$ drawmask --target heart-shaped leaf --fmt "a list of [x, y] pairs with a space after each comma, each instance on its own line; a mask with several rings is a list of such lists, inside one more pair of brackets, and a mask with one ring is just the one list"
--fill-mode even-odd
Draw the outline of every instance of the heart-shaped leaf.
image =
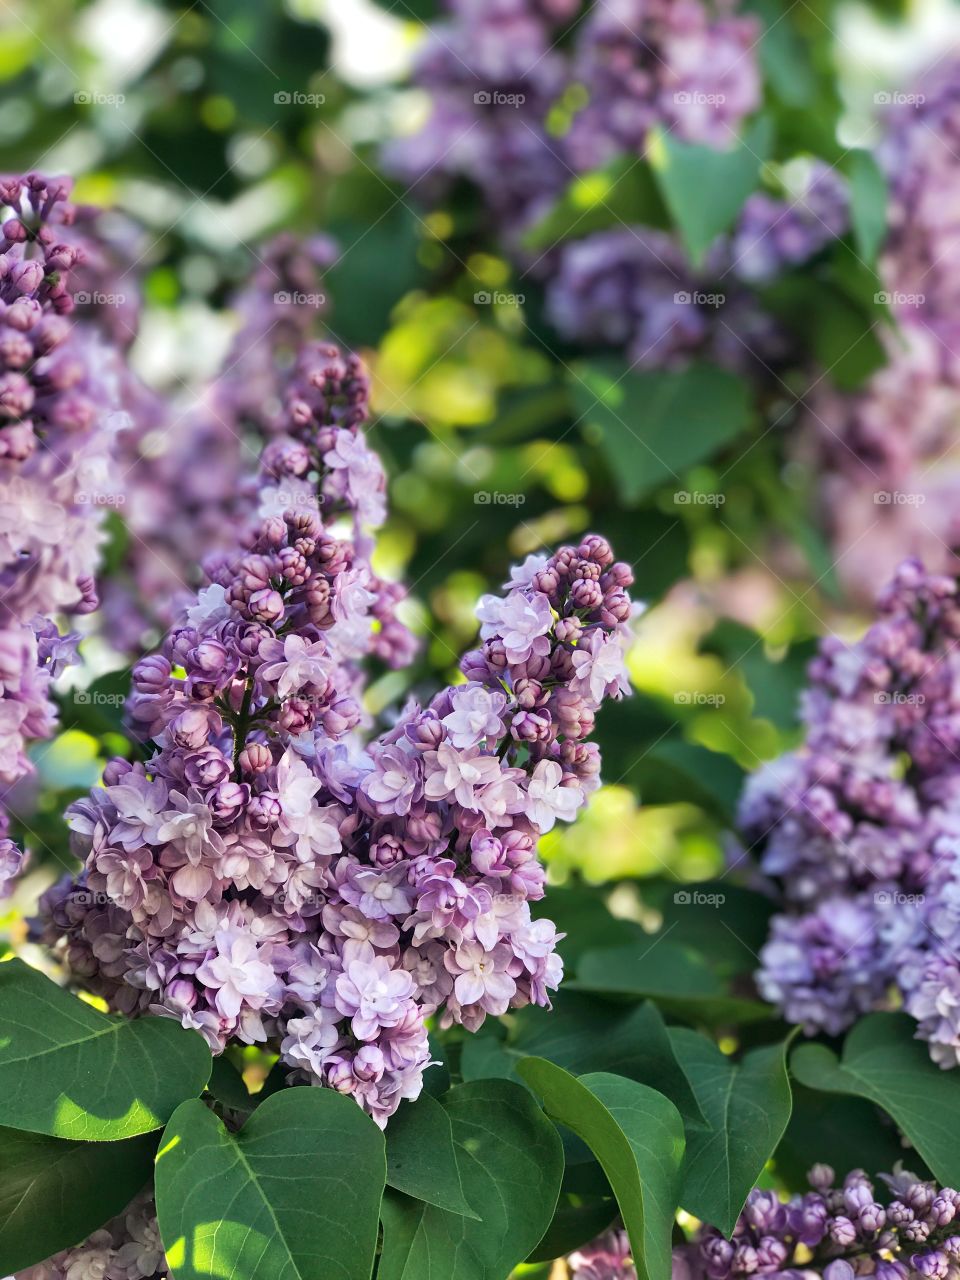
[[0, 964], [0, 1024], [5, 1029], [0, 1045], [0, 1124], [62, 1138], [105, 1141], [129, 1137], [162, 1127], [179, 1103], [202, 1092], [211, 1072], [211, 1055], [202, 1037], [170, 1019], [147, 1017], [132, 1020], [105, 1016], [17, 959]]
[[91, 1143], [52, 1138], [42, 1134], [0, 1128], [0, 1270], [6, 1275], [25, 1269], [82, 1240], [118, 1214], [148, 1182], [152, 1170], [157, 1136], [145, 1135], [118, 1142]]
[[230, 1134], [213, 1112], [198, 1099], [181, 1104], [165, 1129], [156, 1165], [156, 1191], [159, 1226], [171, 1269], [178, 1280], [196, 1280], [240, 1276], [245, 1280], [370, 1280], [377, 1242], [379, 1208], [386, 1175], [384, 1135], [353, 1100], [326, 1088], [294, 1087], [272, 1096], [254, 1111], [238, 1134]]
[[450, 1120], [465, 1197], [481, 1220], [475, 1221], [390, 1190], [385, 1195], [382, 1209], [383, 1241], [378, 1280], [502, 1280], [534, 1249], [550, 1224], [556, 1205], [564, 1166], [560, 1136], [524, 1088], [507, 1080], [483, 1080], [460, 1085], [443, 1097], [442, 1104]]
[[718, 1227], [726, 1235], [731, 1234], [745, 1200], [774, 1151], [788, 1123], [791, 1110], [791, 1092], [786, 1063], [787, 1042], [751, 1050], [736, 1064], [726, 1057], [711, 1039], [682, 1027], [669, 1032], [678, 1057], [708, 1123], [688, 1124], [681, 1203], [691, 1214]]
[[905, 1014], [875, 1013], [859, 1021], [845, 1039], [842, 1060], [822, 1044], [800, 1045], [791, 1056], [790, 1068], [797, 1081], [811, 1089], [864, 1097], [884, 1109], [916, 1148], [938, 1181], [955, 1187], [960, 1179], [960, 1147], [956, 1141], [960, 1126], [960, 1080], [955, 1072], [941, 1070], [931, 1059], [924, 1043], [915, 1038], [916, 1023]]
[[548, 1114], [571, 1130], [593, 1150], [615, 1194], [630, 1240], [637, 1274], [643, 1280], [669, 1280], [671, 1273], [671, 1239], [674, 1216], [678, 1203], [680, 1167], [684, 1150], [684, 1131], [680, 1114], [669, 1100], [655, 1090], [619, 1076], [599, 1072], [577, 1078], [544, 1058], [527, 1058], [517, 1070], [542, 1099]]
[[465, 1199], [450, 1118], [445, 1108], [431, 1096], [424, 1093], [414, 1102], [404, 1102], [391, 1118], [386, 1132], [387, 1168], [387, 1184], [409, 1196], [450, 1212], [478, 1219]]
[[648, 158], [665, 203], [672, 215], [684, 244], [694, 264], [699, 265], [718, 236], [730, 229], [748, 197], [756, 187], [761, 167], [767, 156], [772, 140], [771, 121], [760, 118], [730, 148], [722, 150], [684, 141], [660, 128], [653, 131], [648, 149]]

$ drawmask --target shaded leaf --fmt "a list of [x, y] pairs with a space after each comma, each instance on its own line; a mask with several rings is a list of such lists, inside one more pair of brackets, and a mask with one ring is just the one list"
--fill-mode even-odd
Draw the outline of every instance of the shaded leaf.
[[211, 1055], [201, 1035], [168, 1018], [144, 1017], [132, 1020], [103, 1015], [18, 959], [0, 964], [0, 1018], [6, 1033], [0, 1044], [0, 1124], [58, 1137], [102, 1141], [124, 1138], [162, 1127], [179, 1103], [202, 1092], [211, 1072]]
[[525, 1088], [505, 1080], [484, 1080], [460, 1085], [445, 1096], [442, 1104], [450, 1119], [465, 1198], [480, 1216], [480, 1222], [445, 1211], [389, 1189], [382, 1207], [383, 1243], [377, 1280], [501, 1280], [535, 1248], [554, 1216], [563, 1168], [561, 1139]]
[[415, 1102], [405, 1101], [391, 1118], [386, 1133], [387, 1155], [387, 1184], [409, 1196], [451, 1212], [473, 1218], [478, 1218], [465, 1199], [449, 1116], [442, 1105], [425, 1092]]
[[605, 1073], [594, 1073], [577, 1078], [543, 1058], [527, 1058], [517, 1070], [540, 1096], [549, 1115], [571, 1130], [591, 1148], [606, 1174], [617, 1200], [630, 1239], [637, 1275], [643, 1280], [668, 1280], [671, 1273], [671, 1239], [674, 1216], [678, 1201], [679, 1171], [684, 1149], [684, 1132], [680, 1114], [667, 1098], [639, 1083]]
[[669, 1034], [707, 1124], [688, 1124], [681, 1204], [693, 1215], [718, 1227], [724, 1235], [731, 1235], [747, 1195], [757, 1181], [786, 1128], [791, 1113], [791, 1092], [786, 1063], [786, 1042], [748, 1051], [737, 1064], [730, 1060], [713, 1041], [689, 1029], [676, 1028]]
[[376, 1250], [379, 1211], [386, 1170], [384, 1136], [353, 1100], [326, 1088], [294, 1087], [270, 1097], [252, 1114], [238, 1134], [232, 1134], [203, 1103], [195, 1099], [180, 1105], [165, 1129], [156, 1165], [156, 1191], [159, 1226], [171, 1269], [178, 1280], [233, 1276], [258, 1280], [370, 1280]]
[[157, 1135], [144, 1135], [118, 1142], [83, 1142], [53, 1138], [40, 1134], [0, 1128], [0, 1268], [8, 1275], [43, 1261], [63, 1249], [77, 1244], [121, 1212], [151, 1178]]

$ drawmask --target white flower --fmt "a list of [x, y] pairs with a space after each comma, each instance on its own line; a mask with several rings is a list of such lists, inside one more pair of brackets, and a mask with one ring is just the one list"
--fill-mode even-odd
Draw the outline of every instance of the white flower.
[[442, 719], [454, 746], [463, 749], [474, 747], [484, 738], [501, 736], [504, 728], [501, 715], [506, 703], [505, 696], [501, 692], [488, 690], [478, 683], [472, 682], [453, 691], [451, 698], [452, 711]]
[[287, 749], [280, 761], [277, 770], [278, 796], [286, 825], [297, 837], [296, 848], [298, 859], [305, 861], [317, 856], [338, 854], [342, 846], [337, 823], [329, 807], [323, 808], [314, 799], [316, 792], [321, 789], [322, 783], [299, 756]]
[[572, 821], [583, 800], [583, 795], [579, 786], [562, 786], [563, 773], [559, 763], [549, 760], [541, 760], [536, 766], [527, 786], [527, 816], [542, 834], [553, 828], [556, 820]]
[[188, 625], [199, 630], [203, 629], [206, 623], [226, 618], [231, 612], [227, 599], [226, 589], [218, 584], [213, 584], [200, 590], [197, 596], [197, 603], [186, 610], [186, 620]]

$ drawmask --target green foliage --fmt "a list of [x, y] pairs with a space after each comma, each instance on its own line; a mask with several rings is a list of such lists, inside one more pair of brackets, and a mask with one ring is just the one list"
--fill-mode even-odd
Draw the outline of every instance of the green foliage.
[[80, 1243], [108, 1219], [122, 1212], [132, 1198], [147, 1185], [152, 1169], [157, 1136], [149, 1134], [119, 1142], [85, 1142], [59, 1139], [9, 1128], [0, 1130], [0, 1267], [8, 1275], [40, 1262], [64, 1248]]
[[534, 1249], [551, 1222], [559, 1191], [564, 1158], [559, 1137], [525, 1089], [506, 1080], [484, 1080], [459, 1085], [441, 1100], [451, 1126], [463, 1192], [478, 1219], [469, 1218], [389, 1189], [382, 1204], [383, 1244], [377, 1280], [501, 1280]]
[[330, 1090], [294, 1087], [270, 1097], [234, 1135], [197, 1099], [180, 1104], [164, 1131], [156, 1164], [156, 1193], [159, 1224], [169, 1263], [177, 1280], [239, 1274], [250, 1280], [311, 1280], [322, 1275], [347, 1280], [370, 1280], [376, 1249], [380, 1203], [386, 1176], [384, 1139], [374, 1123], [351, 1100]]
[[754, 1187], [784, 1132], [791, 1114], [791, 1093], [786, 1063], [786, 1042], [748, 1051], [738, 1063], [731, 1062], [715, 1044], [694, 1032], [680, 1028], [671, 1031], [671, 1038], [681, 1065], [690, 1082], [706, 1124], [689, 1123], [680, 1202], [693, 1215], [718, 1227], [725, 1235], [731, 1235], [748, 1192]]
[[146, 1017], [133, 1021], [103, 1015], [15, 958], [0, 965], [0, 1021], [7, 1032], [0, 1044], [0, 1122], [11, 1127], [61, 1138], [101, 1141], [125, 1138], [162, 1127], [180, 1102], [200, 1094], [210, 1075], [210, 1053], [200, 1034], [186, 1030], [170, 1019]]
[[672, 482], [677, 491], [683, 491], [683, 470], [709, 458], [742, 434], [753, 420], [748, 387], [738, 376], [705, 364], [692, 364], [680, 372], [632, 371], [622, 360], [612, 357], [588, 361], [575, 369], [571, 385], [575, 404], [585, 426], [596, 428], [623, 503], [635, 506], [653, 487]]
[[678, 1201], [679, 1173], [684, 1150], [683, 1120], [671, 1102], [653, 1089], [607, 1073], [592, 1073], [577, 1078], [544, 1058], [528, 1058], [518, 1068], [524, 1079], [543, 1099], [546, 1112], [573, 1132], [592, 1149], [611, 1185], [630, 1238], [636, 1269], [641, 1280], [668, 1280], [671, 1272], [671, 1237], [673, 1220]]
[[817, 1044], [801, 1045], [791, 1055], [790, 1070], [799, 1082], [814, 1090], [851, 1095], [871, 1100], [889, 1114], [942, 1184], [955, 1185], [960, 1176], [960, 1153], [956, 1139], [960, 1117], [960, 1081], [953, 1072], [943, 1071], [931, 1059], [926, 1045], [915, 1038], [915, 1023], [904, 1014], [878, 1013], [863, 1018], [847, 1035], [840, 1058], [827, 1047]]

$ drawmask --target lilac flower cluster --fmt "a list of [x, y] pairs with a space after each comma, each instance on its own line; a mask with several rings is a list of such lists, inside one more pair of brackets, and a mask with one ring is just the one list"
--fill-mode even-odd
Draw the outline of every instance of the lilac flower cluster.
[[425, 708], [410, 704], [391, 730], [363, 747], [353, 732], [363, 721], [361, 660], [373, 651], [404, 651], [406, 637], [391, 634], [393, 594], [369, 570], [369, 529], [384, 519], [384, 473], [360, 431], [367, 407], [367, 381], [359, 362], [328, 346], [308, 343], [286, 382], [281, 430], [263, 448], [258, 513], [238, 549], [207, 560], [208, 582], [168, 635], [162, 650], [137, 663], [127, 710], [133, 727], [156, 748], [145, 764], [114, 760], [99, 787], [68, 810], [75, 850], [86, 862], [81, 878], [57, 886], [44, 901], [45, 940], [57, 947], [75, 978], [123, 1013], [163, 1013], [201, 1031], [216, 1051], [231, 1041], [270, 1043], [297, 1076], [351, 1094], [382, 1124], [404, 1097], [416, 1097], [430, 1056], [426, 1018], [478, 1028], [488, 1014], [547, 1000], [561, 975], [553, 924], [531, 917], [530, 903], [544, 895], [535, 842], [559, 820], [570, 821], [600, 780], [597, 748], [588, 740], [599, 703], [628, 689], [623, 661], [632, 574], [597, 536], [514, 569], [506, 594], [480, 601], [481, 646], [463, 658], [464, 683], [439, 693]]
[[[783, 1202], [774, 1191], [755, 1188], [749, 1195], [730, 1239], [709, 1224], [699, 1228], [691, 1241], [673, 1249], [672, 1280], [727, 1280], [754, 1275], [852, 1280], [857, 1276], [874, 1275], [880, 1280], [906, 1280], [913, 1275], [928, 1280], [944, 1280], [955, 1273], [960, 1257], [960, 1235], [956, 1224], [960, 1207], [960, 1192], [921, 1179], [898, 1164], [892, 1173], [878, 1175], [884, 1186], [880, 1191], [862, 1169], [854, 1169], [835, 1187], [835, 1171], [827, 1165], [817, 1164], [807, 1173], [811, 1190]], [[571, 1280], [637, 1280], [625, 1230], [614, 1228], [567, 1259]]]
[[957, 786], [960, 601], [955, 580], [926, 574], [917, 562], [907, 561], [879, 601], [879, 618], [859, 642], [848, 644], [833, 636], [822, 641], [803, 700], [804, 746], [760, 768], [747, 783], [740, 807], [741, 829], [781, 893], [786, 912], [774, 918], [757, 979], [763, 995], [809, 1031], [841, 1032], [862, 1012], [887, 1005], [896, 986], [940, 1065], [955, 1065], [960, 1053], [960, 1025], [954, 993], [959, 989], [957, 900], [960, 883], [956, 833], [960, 828], [960, 790]]
[[[130, 540], [123, 571], [104, 584], [104, 618], [112, 643], [122, 651], [137, 652], [152, 625], [167, 628], [199, 582], [196, 548], [223, 549], [234, 542], [256, 499], [255, 481], [260, 441], [282, 428], [282, 382], [302, 343], [318, 336], [326, 306], [322, 272], [334, 260], [335, 248], [322, 235], [303, 241], [284, 233], [259, 249], [257, 270], [231, 301], [238, 328], [220, 369], [209, 385], [192, 391], [188, 406], [174, 409], [166, 398], [135, 382], [127, 388], [132, 426], [118, 440], [118, 465], [123, 472], [126, 493], [125, 518]], [[192, 466], [182, 466], [187, 452]]]
[[[0, 181], [0, 203], [4, 218], [0, 231], [0, 783], [8, 786], [28, 772], [27, 741], [52, 737], [57, 720], [48, 693], [49, 682], [75, 654], [76, 636], [61, 636], [52, 618], [65, 613], [88, 613], [97, 606], [95, 578], [103, 535], [103, 512], [117, 492], [109, 471], [114, 435], [126, 424], [120, 392], [124, 366], [119, 351], [92, 319], [77, 320], [74, 276], [83, 271], [89, 281], [98, 268], [78, 210], [67, 202], [69, 182], [32, 175]], [[21, 857], [7, 837], [8, 820], [0, 816], [0, 891], [8, 887]]]
[[[619, 152], [643, 152], [650, 129], [660, 123], [687, 140], [727, 146], [741, 120], [760, 104], [759, 76], [753, 51], [758, 32], [754, 18], [712, 13], [698, 0], [626, 0], [595, 6], [579, 21], [570, 22], [569, 51], [561, 48], [557, 27], [575, 16], [579, 3], [542, 4], [524, 0], [499, 0], [492, 4], [455, 0], [450, 19], [432, 26], [415, 77], [430, 96], [431, 110], [426, 125], [413, 136], [396, 140], [387, 153], [388, 165], [427, 194], [436, 195], [456, 177], [465, 177], [482, 190], [486, 204], [508, 233], [526, 225], [564, 190], [572, 174], [596, 168]], [[562, 129], [552, 117], [569, 122]]]
[[823, 515], [838, 553], [838, 569], [850, 594], [867, 602], [905, 554], [921, 556], [931, 568], [953, 569], [960, 530], [955, 497], [960, 479], [960, 448], [955, 427], [960, 410], [960, 274], [957, 251], [957, 194], [960, 190], [957, 141], [960, 136], [960, 59], [939, 59], [936, 70], [921, 78], [908, 103], [885, 109], [884, 138], [877, 154], [889, 184], [888, 233], [879, 264], [882, 298], [896, 321], [897, 332], [885, 336], [887, 363], [859, 392], [843, 395], [823, 383], [812, 398], [803, 436], [816, 468], [825, 475]]
[[170, 1273], [160, 1236], [152, 1194], [145, 1192], [134, 1199], [124, 1212], [76, 1246], [64, 1250], [45, 1261], [16, 1274], [17, 1280], [154, 1280], [169, 1280]]

